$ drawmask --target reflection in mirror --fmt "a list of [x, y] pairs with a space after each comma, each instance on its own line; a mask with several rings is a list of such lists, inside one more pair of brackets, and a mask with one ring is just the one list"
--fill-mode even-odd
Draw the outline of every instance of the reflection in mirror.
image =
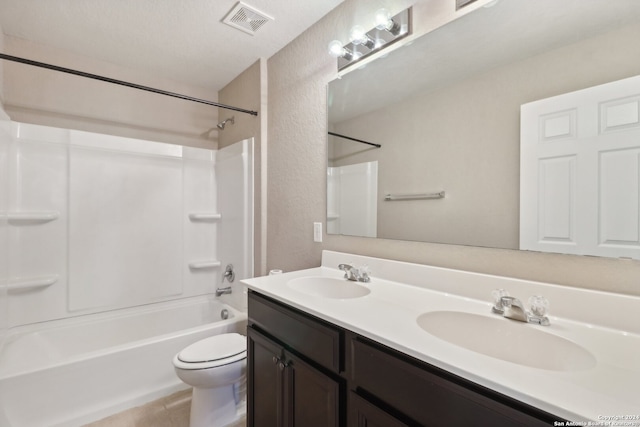
[[[329, 233], [512, 249], [520, 249], [520, 199], [521, 105], [615, 81], [640, 74], [640, 2], [633, 0], [558, 1], [554, 0], [510, 0], [499, 2], [492, 8], [480, 8], [329, 84], [328, 93], [328, 131], [380, 144], [380, 149], [328, 135], [329, 175], [338, 168], [378, 162], [375, 203], [367, 199], [368, 218], [375, 218], [376, 232], [367, 234], [342, 225], [342, 211], [353, 200], [364, 219], [362, 199], [347, 197], [340, 206], [329, 199], [327, 229]], [[384, 201], [385, 194], [435, 193], [445, 191], [445, 198], [398, 201]], [[640, 185], [636, 180], [618, 180], [628, 196]], [[617, 112], [623, 115], [638, 115], [637, 103]], [[583, 208], [572, 203], [565, 211], [577, 216]], [[563, 252], [568, 244], [547, 248], [523, 248]], [[562, 203], [562, 193], [549, 198], [554, 203]], [[630, 171], [638, 167], [637, 162], [626, 159]], [[599, 239], [598, 230], [589, 230], [591, 239]], [[635, 204], [635, 233], [640, 228]], [[637, 240], [623, 244], [639, 246]], [[541, 237], [536, 229], [534, 239]]]

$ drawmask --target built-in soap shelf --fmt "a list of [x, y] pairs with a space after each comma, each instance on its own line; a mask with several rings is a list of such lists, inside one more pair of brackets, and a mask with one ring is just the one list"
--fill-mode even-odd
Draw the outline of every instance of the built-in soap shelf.
[[8, 293], [15, 293], [35, 291], [44, 289], [54, 284], [58, 281], [58, 275], [45, 275], [47, 276], [25, 277], [10, 279], [8, 283]]
[[220, 267], [221, 263], [220, 261], [216, 260], [199, 260], [197, 261], [192, 261], [188, 263], [189, 268], [193, 270], [207, 269], [211, 269]]
[[189, 219], [192, 221], [216, 221], [221, 219], [221, 215], [220, 213], [208, 212], [192, 212], [194, 213], [189, 213]]
[[40, 223], [44, 223], [48, 222], [53, 221], [59, 218], [60, 213], [56, 211], [41, 211], [19, 212], [7, 212], [6, 217], [9, 223], [16, 225], [22, 225]]

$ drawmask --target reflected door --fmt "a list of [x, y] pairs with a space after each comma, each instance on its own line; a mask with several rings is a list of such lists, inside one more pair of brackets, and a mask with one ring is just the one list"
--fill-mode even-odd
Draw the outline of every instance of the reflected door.
[[640, 258], [640, 76], [622, 80], [530, 103], [521, 107], [520, 249], [599, 256]]

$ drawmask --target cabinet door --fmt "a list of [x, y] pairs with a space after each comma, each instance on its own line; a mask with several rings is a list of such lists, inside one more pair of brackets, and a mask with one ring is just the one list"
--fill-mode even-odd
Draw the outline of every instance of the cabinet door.
[[349, 421], [348, 425], [351, 427], [407, 427], [407, 424], [403, 423], [351, 391], [349, 398]]
[[283, 405], [284, 365], [282, 360], [283, 352], [282, 348], [249, 326], [247, 329], [248, 341], [247, 398], [248, 407], [247, 414], [247, 425], [251, 427], [275, 427], [282, 426], [284, 421]]
[[285, 427], [336, 427], [340, 425], [339, 399], [340, 393], [340, 384], [330, 377], [319, 371], [292, 354], [285, 352], [286, 367], [285, 372], [285, 405], [286, 409], [285, 416]]

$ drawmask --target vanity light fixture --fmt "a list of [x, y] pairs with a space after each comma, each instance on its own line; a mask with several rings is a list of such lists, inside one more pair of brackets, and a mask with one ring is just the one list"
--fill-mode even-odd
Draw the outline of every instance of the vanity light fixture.
[[339, 71], [379, 51], [411, 34], [411, 8], [406, 9], [392, 17], [389, 11], [383, 8], [378, 10], [375, 15], [374, 27], [367, 31], [362, 25], [357, 25], [353, 26], [350, 32], [350, 43], [343, 45], [339, 40], [335, 40], [329, 43], [329, 54], [337, 59], [338, 67]]

